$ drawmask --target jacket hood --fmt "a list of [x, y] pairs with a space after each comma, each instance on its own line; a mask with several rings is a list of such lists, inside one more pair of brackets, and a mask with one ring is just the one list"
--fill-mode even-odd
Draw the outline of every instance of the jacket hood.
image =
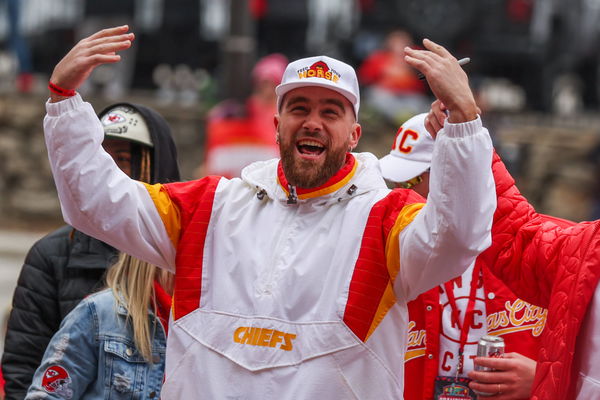
[[101, 111], [97, 116], [100, 118], [109, 111], [114, 108], [120, 106], [127, 106], [136, 109], [143, 117], [148, 127], [153, 145], [151, 149], [152, 155], [151, 180], [150, 184], [159, 183], [164, 183], [180, 181], [180, 175], [177, 160], [177, 153], [175, 144], [168, 123], [159, 113], [148, 107], [137, 104], [124, 102], [110, 105]]
[[[349, 157], [354, 158], [355, 164], [349, 171], [342, 176], [338, 176], [335, 183], [329, 182], [317, 190], [307, 194], [297, 194], [297, 202], [319, 201], [325, 203], [342, 201], [369, 191], [387, 189], [379, 168], [378, 160], [372, 153], [349, 153]], [[249, 185], [255, 188], [258, 194], [262, 193], [270, 199], [287, 202], [290, 198], [289, 189], [282, 184], [278, 176], [279, 159], [256, 162], [243, 169], [240, 178]], [[348, 166], [348, 161], [345, 166], [341, 171]]]

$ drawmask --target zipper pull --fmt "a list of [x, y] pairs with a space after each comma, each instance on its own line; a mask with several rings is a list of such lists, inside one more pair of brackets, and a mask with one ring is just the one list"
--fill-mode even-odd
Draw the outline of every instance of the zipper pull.
[[287, 204], [297, 204], [297, 200], [298, 200], [296, 192], [296, 187], [288, 184], [289, 195], [288, 196]]

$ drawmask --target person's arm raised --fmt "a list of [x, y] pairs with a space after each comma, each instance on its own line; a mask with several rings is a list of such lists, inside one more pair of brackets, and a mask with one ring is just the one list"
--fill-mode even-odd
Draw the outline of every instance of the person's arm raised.
[[425, 39], [424, 44], [427, 50], [406, 49], [406, 61], [425, 74], [433, 92], [450, 111], [451, 117], [436, 137], [430, 172], [430, 189], [426, 205], [410, 224], [400, 234], [400, 278], [395, 286], [397, 294], [404, 295], [408, 301], [429, 289], [462, 274], [478, 255], [491, 244], [490, 234], [493, 212], [496, 206], [494, 185], [491, 168], [492, 148], [491, 140], [477, 113], [478, 109], [468, 83], [468, 79], [458, 62], [445, 48]]
[[47, 114], [44, 119], [44, 131], [50, 163], [61, 205], [61, 209], [66, 222], [81, 231], [138, 258], [158, 266], [173, 270], [175, 262], [175, 245], [168, 234], [154, 202], [145, 185], [132, 179], [118, 168], [111, 156], [102, 148], [104, 129], [92, 106], [74, 92], [98, 65], [119, 60], [115, 52], [129, 47], [134, 35], [126, 33], [129, 27], [123, 26], [102, 30], [81, 41], [57, 64], [52, 75], [52, 83], [69, 92], [73, 96], [55, 96], [46, 103]]

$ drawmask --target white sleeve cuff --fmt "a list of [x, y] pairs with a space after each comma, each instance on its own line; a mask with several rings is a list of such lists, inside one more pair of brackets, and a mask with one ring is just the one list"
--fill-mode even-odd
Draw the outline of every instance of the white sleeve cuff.
[[45, 104], [46, 106], [46, 110], [48, 115], [53, 117], [62, 115], [63, 114], [76, 109], [85, 103], [78, 92], [76, 95], [58, 102], [51, 103], [49, 98]]

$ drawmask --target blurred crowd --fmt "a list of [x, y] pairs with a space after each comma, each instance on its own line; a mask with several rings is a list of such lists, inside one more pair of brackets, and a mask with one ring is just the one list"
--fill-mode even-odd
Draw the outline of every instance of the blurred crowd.
[[[180, 0], [177, 7], [167, 7], [164, 0], [137, 0], [94, 2], [63, 0], [52, 4], [39, 0], [6, 0], [0, 10], [0, 41], [4, 44], [0, 59], [0, 88], [15, 87], [22, 92], [43, 88], [50, 68], [72, 44], [99, 26], [127, 21], [138, 34], [138, 41], [117, 72], [108, 67], [99, 70], [83, 90], [91, 94], [95, 91], [109, 99], [115, 99], [132, 89], [151, 90], [165, 103], [179, 100], [183, 104], [214, 103], [223, 99], [222, 87], [227, 60], [224, 55], [230, 22], [244, 20], [247, 43], [240, 47], [251, 64], [267, 54], [280, 53], [291, 59], [310, 54], [331, 54], [359, 65], [365, 63], [361, 76], [361, 85], [372, 86], [365, 95], [378, 106], [374, 108], [389, 117], [387, 92], [411, 92], [410, 100], [403, 100], [407, 109], [404, 118], [414, 110], [420, 110], [422, 101], [416, 94], [428, 95], [426, 87], [410, 81], [410, 74], [398, 67], [382, 69], [404, 43], [419, 42], [424, 37], [429, 37], [456, 51], [459, 57], [471, 57], [472, 63], [468, 68], [481, 103], [492, 110], [517, 111], [530, 109], [548, 111], [568, 115], [597, 106], [600, 91], [598, 67], [598, 47], [600, 8], [597, 1], [577, 1], [578, 7], [569, 7], [561, 2], [542, 2], [530, 0], [498, 0], [485, 4], [468, 0], [460, 16], [447, 2], [433, 2], [421, 6], [376, 0], [289, 1], [253, 0], [237, 4], [237, 0]], [[244, 73], [250, 73], [240, 64], [237, 68]]]
[[[252, 0], [237, 8], [236, 0], [182, 0], [177, 7], [167, 7], [163, 0], [137, 0], [92, 2], [64, 0], [52, 4], [37, 0], [7, 0], [0, 3], [0, 93], [45, 93], [47, 79], [55, 62], [78, 40], [102, 26], [128, 23], [136, 33], [136, 43], [119, 64], [99, 67], [79, 92], [110, 102], [135, 95], [150, 99], [159, 106], [174, 105], [200, 113], [205, 121], [198, 134], [204, 142], [203, 159], [197, 163], [196, 176], [212, 171], [229, 176], [239, 173], [239, 166], [229, 172], [224, 171], [222, 154], [227, 148], [230, 155], [237, 148], [234, 159], [241, 165], [254, 157], [268, 158], [278, 153], [269, 130], [257, 127], [271, 125], [269, 115], [274, 105], [271, 90], [277, 83], [272, 72], [282, 60], [312, 54], [331, 54], [356, 65], [363, 96], [362, 122], [374, 136], [382, 136], [413, 115], [426, 111], [432, 98], [429, 88], [403, 60], [403, 46], [419, 48], [422, 37], [442, 37], [440, 41], [459, 56], [471, 58], [471, 63], [464, 66], [480, 106], [493, 125], [496, 116], [542, 111], [545, 115], [576, 119], [578, 115], [594, 113], [597, 108], [596, 92], [600, 93], [597, 77], [600, 70], [593, 60], [598, 54], [597, 43], [590, 39], [597, 36], [598, 2], [588, 1], [575, 11], [557, 2], [553, 5], [529, 0], [502, 0], [488, 4], [486, 9], [468, 0], [460, 18], [461, 26], [447, 18], [432, 26], [447, 5], [436, 2], [422, 6], [428, 18], [416, 24], [414, 5], [408, 4], [393, 18], [398, 9], [389, 2], [375, 0], [289, 1]], [[508, 155], [507, 162], [513, 170], [521, 167], [527, 154], [522, 143], [518, 149], [498, 147]], [[245, 21], [241, 40], [228, 42], [232, 32], [228, 24], [234, 21]], [[519, 45], [527, 42], [527, 49], [547, 49], [544, 54], [528, 54]], [[548, 46], [562, 47], [566, 41], [578, 44], [554, 53]], [[588, 162], [596, 166], [593, 148]], [[549, 25], [552, 18], [565, 30]], [[517, 39], [514, 46], [507, 48], [508, 39]], [[240, 130], [246, 132], [244, 139], [233, 133]]]

